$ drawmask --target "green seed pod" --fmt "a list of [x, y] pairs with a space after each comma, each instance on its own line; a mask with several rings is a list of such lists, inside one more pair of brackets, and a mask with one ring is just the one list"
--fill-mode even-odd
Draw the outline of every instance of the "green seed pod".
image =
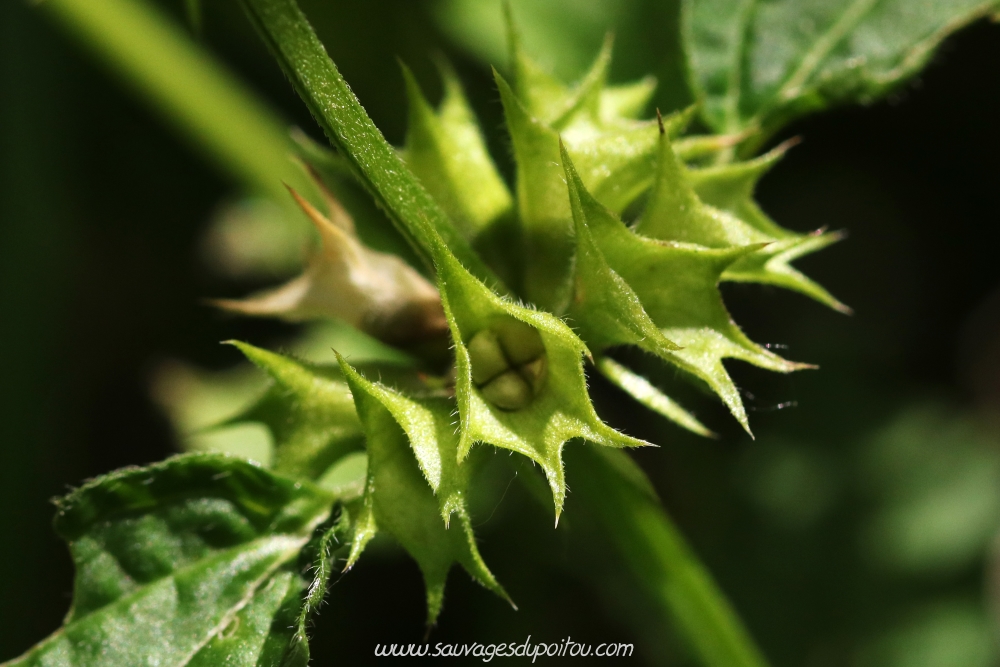
[[534, 395], [538, 395], [544, 383], [547, 369], [547, 358], [543, 355], [532, 361], [523, 365], [518, 368], [518, 372], [530, 386]]
[[467, 345], [469, 351], [473, 381], [479, 386], [483, 385], [510, 368], [510, 364], [505, 356], [500, 343], [495, 333], [489, 329], [482, 329], [474, 335]]
[[513, 411], [522, 409], [528, 406], [533, 398], [532, 388], [516, 370], [509, 370], [496, 377], [480, 389], [485, 399], [502, 410]]
[[504, 410], [513, 411], [526, 407], [540, 391], [545, 377], [547, 365], [544, 345], [539, 333], [534, 327], [510, 317], [503, 316], [493, 320], [489, 328], [483, 329], [476, 333], [467, 344], [473, 381], [490, 403]]
[[545, 349], [540, 335], [536, 329], [525, 323], [510, 317], [499, 318], [491, 324], [491, 328], [496, 334], [507, 358], [513, 366], [520, 366], [530, 362], [544, 355]]

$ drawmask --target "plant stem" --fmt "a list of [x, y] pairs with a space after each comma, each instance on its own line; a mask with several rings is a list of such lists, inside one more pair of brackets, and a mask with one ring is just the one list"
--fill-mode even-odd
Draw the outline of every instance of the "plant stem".
[[473, 251], [467, 240], [463, 237], [371, 120], [331, 59], [295, 0], [240, 0], [249, 16], [299, 95], [333, 144], [347, 160], [355, 173], [403, 234], [427, 260], [433, 253], [433, 248], [442, 241], [468, 270], [497, 289], [504, 290], [500, 280]]
[[602, 532], [609, 538], [645, 591], [664, 612], [674, 619], [680, 632], [706, 667], [766, 667], [768, 663], [730, 604], [663, 508], [646, 476], [623, 451], [587, 445], [573, 449], [576, 454], [571, 465], [574, 475], [575, 489], [601, 524]]

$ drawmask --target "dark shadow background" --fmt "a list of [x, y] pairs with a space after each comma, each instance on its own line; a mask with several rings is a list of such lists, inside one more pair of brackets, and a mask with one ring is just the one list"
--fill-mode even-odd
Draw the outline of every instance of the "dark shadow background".
[[[597, 403], [612, 423], [663, 446], [638, 455], [669, 507], [776, 665], [993, 664], [992, 648], [980, 663], [966, 661], [993, 634], [989, 586], [991, 533], [1000, 525], [993, 488], [961, 471], [993, 470], [998, 453], [995, 415], [1000, 386], [1000, 25], [979, 23], [948, 42], [926, 73], [894, 98], [866, 109], [842, 109], [797, 124], [784, 133], [806, 139], [764, 181], [758, 196], [765, 210], [789, 229], [848, 228], [850, 239], [798, 265], [856, 310], [853, 317], [841, 316], [796, 295], [754, 286], [723, 287], [734, 317], [756, 341], [788, 345], [787, 357], [820, 364], [822, 370], [781, 378], [733, 364], [738, 382], [747, 389], [757, 441], [751, 442], [712, 402], [689, 393], [686, 401], [724, 437], [711, 442], [687, 436], [594, 379]], [[197, 242], [218, 202], [236, 191], [138, 100], [38, 13], [21, 2], [0, 3], [0, 506], [0, 659], [15, 656], [57, 627], [69, 604], [73, 571], [64, 547], [50, 531], [51, 498], [84, 479], [124, 465], [155, 462], [176, 450], [168, 422], [148, 397], [149, 373], [162, 359], [186, 359], [209, 369], [236, 364], [237, 352], [216, 342], [235, 337], [265, 345], [289, 333], [277, 324], [221, 318], [198, 303], [201, 297], [246, 289], [212, 274], [198, 261]], [[667, 635], [571, 497], [560, 531], [520, 484], [513, 484], [482, 532], [484, 556], [522, 609], [515, 613], [455, 571], [444, 613], [431, 641], [607, 640], [634, 641], [647, 664], [687, 664], [683, 647]], [[397, 54], [434, 90], [430, 49], [442, 49], [456, 62], [498, 156], [508, 156], [498, 100], [488, 70], [457, 50], [436, 30], [424, 4], [395, 0], [357, 2], [305, 2], [345, 76], [391, 142], [401, 143], [406, 111]], [[424, 593], [416, 566], [389, 546], [377, 549], [335, 587], [316, 630], [316, 664], [365, 664], [376, 642], [421, 641]], [[947, 530], [976, 521], [966, 550], [924, 565], [880, 559], [878, 517], [899, 500], [924, 498], [944, 512], [942, 546], [955, 545]], [[207, 43], [298, 125], [318, 132], [230, 2], [207, 6]], [[504, 490], [514, 472], [500, 460], [488, 483]], [[945, 662], [918, 662], [907, 657], [945, 655]], [[916, 545], [935, 527], [917, 523]], [[952, 654], [926, 642], [939, 635]]]

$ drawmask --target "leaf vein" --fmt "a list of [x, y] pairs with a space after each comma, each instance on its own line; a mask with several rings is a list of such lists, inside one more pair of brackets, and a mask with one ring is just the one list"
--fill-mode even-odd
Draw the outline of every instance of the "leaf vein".
[[857, 24], [868, 15], [878, 2], [878, 0], [855, 0], [846, 7], [841, 15], [825, 33], [821, 34], [803, 57], [798, 67], [789, 77], [781, 87], [776, 97], [779, 103], [784, 102], [799, 95], [803, 86], [807, 84], [810, 78], [823, 61]]
[[724, 103], [725, 123], [728, 132], [736, 132], [741, 128], [740, 113], [741, 92], [743, 83], [743, 65], [746, 58], [745, 50], [748, 43], [748, 37], [752, 28], [753, 19], [757, 8], [757, 0], [747, 0], [743, 6], [738, 19], [736, 32], [737, 42], [733, 50]]

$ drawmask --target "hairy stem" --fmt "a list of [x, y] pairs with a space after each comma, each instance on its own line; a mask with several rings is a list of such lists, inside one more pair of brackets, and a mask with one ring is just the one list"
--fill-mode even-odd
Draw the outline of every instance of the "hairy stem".
[[473, 251], [468, 243], [371, 120], [331, 59], [295, 0], [240, 0], [249, 16], [295, 89], [329, 139], [350, 164], [353, 170], [404, 235], [427, 260], [432, 255], [434, 247], [442, 241], [469, 270], [490, 284], [500, 286], [501, 282]]

